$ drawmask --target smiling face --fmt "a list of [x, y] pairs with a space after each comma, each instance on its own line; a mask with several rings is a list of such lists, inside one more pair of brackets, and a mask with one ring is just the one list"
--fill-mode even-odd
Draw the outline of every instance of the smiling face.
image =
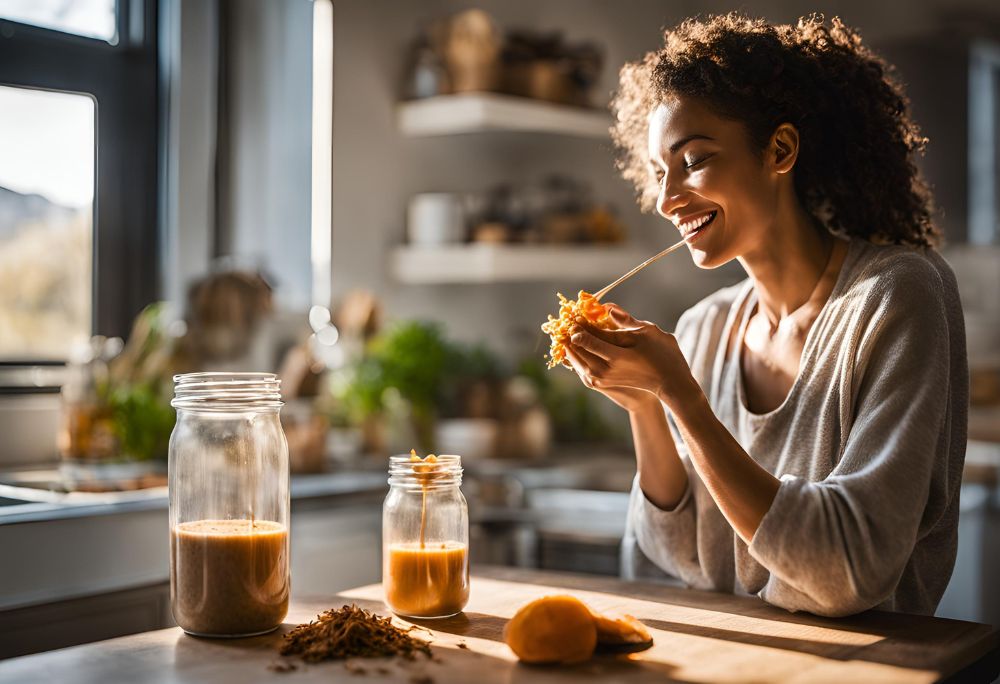
[[743, 124], [717, 115], [698, 100], [682, 97], [671, 97], [651, 112], [649, 119], [649, 149], [650, 169], [658, 181], [657, 211], [672, 222], [686, 240], [694, 261], [700, 268], [716, 268], [735, 258], [747, 256], [767, 243], [778, 212], [782, 185], [790, 182], [791, 163], [786, 168], [772, 161], [771, 147], [762, 155], [754, 151], [750, 138]]

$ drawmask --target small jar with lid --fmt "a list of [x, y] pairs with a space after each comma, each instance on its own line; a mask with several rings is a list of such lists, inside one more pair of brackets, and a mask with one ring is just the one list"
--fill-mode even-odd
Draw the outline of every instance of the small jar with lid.
[[235, 637], [262, 634], [279, 627], [287, 613], [289, 597], [289, 468], [287, 444], [279, 420], [281, 403], [278, 377], [269, 373], [195, 373], [175, 376], [175, 397], [172, 402], [178, 416], [170, 441], [168, 462], [171, 608], [176, 622], [184, 631], [198, 636]]
[[404, 617], [431, 618], [449, 617], [463, 610], [469, 599], [468, 507], [460, 488], [462, 475], [461, 458], [456, 455], [429, 456], [425, 459], [407, 455], [390, 457], [389, 480], [390, 490], [383, 505], [383, 586], [386, 603], [393, 612]]

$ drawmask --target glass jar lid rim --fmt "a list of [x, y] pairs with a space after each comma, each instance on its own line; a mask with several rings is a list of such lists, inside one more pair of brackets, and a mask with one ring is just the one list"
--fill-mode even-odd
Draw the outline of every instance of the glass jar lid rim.
[[276, 374], [269, 372], [238, 372], [216, 371], [201, 371], [173, 375], [174, 384], [186, 384], [221, 383], [238, 384], [250, 382], [255, 383], [280, 382]]
[[234, 408], [272, 409], [281, 407], [280, 380], [275, 373], [253, 372], [221, 372], [210, 371], [174, 375], [175, 397], [171, 403], [176, 408], [219, 410]]
[[[390, 456], [389, 477], [389, 485], [420, 486], [426, 488], [435, 488], [460, 484], [463, 472], [460, 455], [451, 454], [437, 455], [435, 463], [422, 460], [413, 460], [410, 454]], [[416, 470], [420, 465], [431, 466], [424, 471]]]

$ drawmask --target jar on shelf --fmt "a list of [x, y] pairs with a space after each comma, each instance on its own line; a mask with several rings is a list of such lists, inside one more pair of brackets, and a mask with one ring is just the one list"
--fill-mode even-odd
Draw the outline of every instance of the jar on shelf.
[[467, 503], [460, 489], [462, 475], [461, 458], [456, 455], [429, 456], [425, 459], [409, 455], [390, 457], [389, 480], [390, 489], [383, 506], [383, 586], [386, 604], [396, 614], [407, 617], [428, 618], [448, 617], [463, 610], [469, 599], [469, 524]]
[[177, 624], [188, 633], [200, 636], [229, 637], [248, 636], [269, 632], [280, 625], [287, 613], [289, 597], [289, 467], [287, 443], [278, 416], [282, 405], [277, 376], [269, 373], [196, 373], [174, 376], [177, 420], [171, 436], [168, 459], [171, 608]]

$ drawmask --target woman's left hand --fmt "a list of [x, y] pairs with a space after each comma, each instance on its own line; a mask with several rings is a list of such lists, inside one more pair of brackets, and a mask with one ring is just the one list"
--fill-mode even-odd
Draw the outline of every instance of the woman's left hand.
[[582, 357], [588, 359], [577, 370], [585, 384], [594, 388], [609, 387], [629, 387], [647, 391], [658, 397], [669, 406], [689, 396], [691, 392], [700, 391], [674, 336], [647, 321], [639, 321], [616, 305], [610, 303], [612, 319], [620, 326], [614, 330], [603, 330], [582, 323], [570, 338], [570, 346], [590, 352]]

